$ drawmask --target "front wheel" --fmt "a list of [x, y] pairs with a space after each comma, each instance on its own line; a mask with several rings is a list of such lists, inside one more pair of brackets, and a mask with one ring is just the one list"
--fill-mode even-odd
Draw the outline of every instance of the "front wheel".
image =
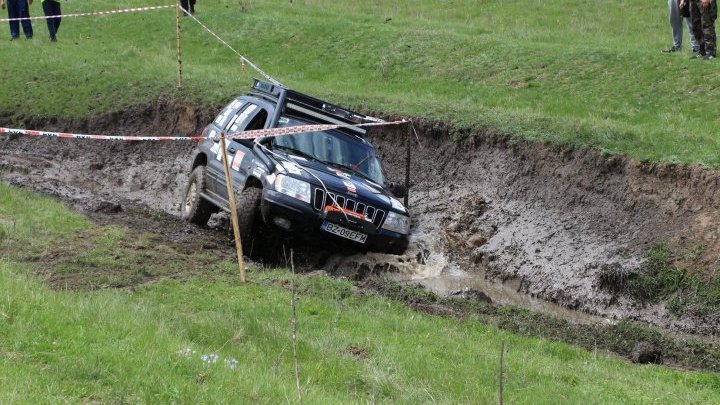
[[261, 199], [263, 190], [261, 188], [249, 187], [236, 194], [236, 204], [240, 237], [244, 248], [251, 243], [255, 228]]
[[200, 194], [205, 188], [205, 174], [206, 170], [205, 166], [197, 166], [191, 173], [185, 191], [185, 195], [182, 202], [181, 213], [183, 219], [200, 226], [205, 226], [211, 216], [216, 210], [213, 204], [204, 199]]

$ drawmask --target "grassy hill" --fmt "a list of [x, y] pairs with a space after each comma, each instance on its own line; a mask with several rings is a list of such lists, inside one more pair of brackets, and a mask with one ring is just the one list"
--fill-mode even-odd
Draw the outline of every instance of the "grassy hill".
[[[0, 403], [113, 402], [152, 403], [273, 403], [296, 402], [290, 320], [290, 273], [251, 267], [248, 285], [239, 284], [236, 263], [164, 241], [153, 234], [135, 234], [124, 227], [95, 225], [51, 199], [0, 185]], [[298, 358], [303, 396], [306, 403], [495, 403], [497, 395], [500, 346], [506, 342], [504, 389], [506, 403], [719, 403], [720, 376], [710, 373], [674, 370], [659, 366], [637, 366], [619, 358], [537, 338], [520, 337], [487, 325], [471, 316], [461, 320], [418, 313], [394, 300], [354, 291], [351, 283], [319, 276], [298, 278]], [[126, 288], [88, 290], [71, 281], [77, 277]]]
[[[613, 153], [624, 153], [643, 159], [720, 166], [717, 107], [719, 76], [716, 62], [687, 60], [690, 54], [664, 54], [659, 51], [671, 43], [665, 3], [631, 0], [609, 6], [593, 0], [510, 0], [400, 1], [300, 0], [294, 1], [220, 0], [199, 3], [197, 16], [277, 80], [289, 86], [356, 107], [447, 120], [462, 126], [481, 126], [532, 139], [595, 147]], [[0, 41], [0, 52], [3, 56], [0, 110], [12, 122], [21, 123], [23, 117], [82, 117], [106, 111], [113, 111], [160, 97], [184, 98], [201, 105], [218, 105], [246, 89], [255, 73], [247, 65], [243, 71], [237, 57], [188, 18], [182, 19], [185, 90], [179, 94], [176, 89], [175, 15], [171, 9], [123, 15], [64, 19], [58, 43], [49, 43], [43, 22], [35, 22], [36, 38], [31, 41]], [[64, 13], [170, 3], [166, 1], [109, 2], [89, 0], [64, 4]], [[31, 13], [41, 14], [39, 4], [34, 4]]]
[[[289, 86], [356, 107], [451, 121], [463, 126], [483, 126], [531, 139], [590, 146], [645, 159], [718, 165], [716, 107], [707, 101], [717, 99], [717, 68], [713, 62], [687, 61], [687, 55], [664, 55], [658, 51], [669, 44], [665, 4], [634, 0], [609, 5], [591, 0], [524, 1], [302, 1], [219, 0], [199, 2], [197, 16], [274, 77]], [[89, 402], [279, 403], [296, 401], [290, 328], [289, 273], [251, 267], [249, 285], [239, 284], [233, 263], [205, 252], [188, 252], [151, 234], [136, 235], [124, 227], [95, 225], [53, 200], [0, 185], [0, 403]], [[350, 283], [320, 276], [298, 278], [298, 356], [303, 397], [306, 403], [495, 403], [500, 345], [506, 342], [505, 400], [509, 403], [720, 403], [719, 374], [635, 365], [617, 357], [540, 339], [509, 334], [472, 317], [456, 320], [418, 313], [391, 299], [355, 291]], [[71, 119], [121, 109], [165, 97], [205, 106], [221, 104], [246, 89], [254, 73], [188, 18], [182, 18], [185, 89], [176, 90], [175, 12], [162, 11], [90, 18], [64, 18], [58, 43], [49, 43], [43, 22], [35, 22], [36, 36], [32, 41], [0, 41], [0, 123], [22, 126], [28, 118]], [[63, 2], [64, 13], [170, 3], [166, 1], [83, 1]], [[84, 275], [96, 284], [73, 289], [62, 281]], [[37, 0], [30, 13], [41, 15]]]

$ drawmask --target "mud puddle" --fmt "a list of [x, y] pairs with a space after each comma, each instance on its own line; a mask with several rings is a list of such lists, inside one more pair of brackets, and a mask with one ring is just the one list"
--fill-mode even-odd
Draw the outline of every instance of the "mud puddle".
[[417, 274], [413, 275], [396, 275], [391, 277], [397, 281], [419, 285], [438, 295], [448, 297], [452, 296], [469, 299], [475, 299], [501, 305], [512, 305], [543, 313], [557, 318], [577, 323], [611, 323], [611, 320], [598, 317], [582, 312], [568, 309], [541, 299], [534, 298], [528, 295], [519, 292], [516, 286], [505, 284], [499, 284], [488, 281], [481, 275], [458, 270], [452, 274], [446, 274], [429, 277], [423, 277]]
[[521, 282], [514, 280], [509, 280], [503, 283], [488, 280], [483, 272], [469, 272], [464, 270], [454, 261], [442, 252], [428, 249], [433, 244], [431, 235], [416, 234], [411, 237], [411, 243], [407, 253], [398, 256], [379, 253], [367, 253], [348, 256], [333, 256], [323, 265], [323, 269], [334, 275], [357, 279], [361, 279], [369, 275], [380, 275], [406, 286], [420, 286], [441, 297], [451, 297], [482, 301], [494, 305], [511, 305], [535, 311], [575, 323], [610, 323], [614, 321], [579, 311], [572, 310], [551, 302], [531, 296], [520, 291]]

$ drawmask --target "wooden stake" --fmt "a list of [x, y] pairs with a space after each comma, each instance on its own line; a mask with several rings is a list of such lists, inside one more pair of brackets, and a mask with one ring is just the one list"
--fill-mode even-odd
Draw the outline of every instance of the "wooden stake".
[[182, 55], [181, 51], [180, 20], [180, 7], [178, 4], [176, 7], [176, 24], [177, 50], [178, 72], [178, 89], [182, 89], [183, 85], [182, 74]]
[[227, 191], [234, 236], [239, 269], [241, 282], [245, 283], [246, 281], [243, 254], [238, 220], [236, 202], [233, 190], [232, 182], [228, 160], [225, 138], [225, 134], [221, 133], [220, 139], [222, 151], [222, 155], [225, 174]]

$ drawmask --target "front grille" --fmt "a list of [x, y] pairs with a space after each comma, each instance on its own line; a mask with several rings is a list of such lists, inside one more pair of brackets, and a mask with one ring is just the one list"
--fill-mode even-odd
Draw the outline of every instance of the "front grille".
[[329, 197], [322, 188], [315, 188], [313, 206], [316, 211], [322, 211], [328, 205], [334, 205], [332, 196], [340, 207], [360, 214], [370, 219], [375, 226], [379, 228], [382, 224], [385, 218], [385, 211], [374, 207], [356, 199], [343, 195], [335, 193], [329, 193]]

